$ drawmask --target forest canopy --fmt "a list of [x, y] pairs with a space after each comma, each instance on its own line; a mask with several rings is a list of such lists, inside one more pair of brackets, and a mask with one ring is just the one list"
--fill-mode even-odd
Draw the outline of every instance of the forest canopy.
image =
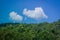
[[10, 23], [0, 24], [0, 40], [60, 40], [60, 18], [59, 20], [51, 23], [45, 22], [37, 24], [31, 23], [32, 24], [20, 23], [21, 24], [17, 23]]

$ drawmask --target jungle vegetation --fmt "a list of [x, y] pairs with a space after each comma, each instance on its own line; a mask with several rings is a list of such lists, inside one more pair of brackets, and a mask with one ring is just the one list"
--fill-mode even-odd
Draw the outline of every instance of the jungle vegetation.
[[0, 24], [0, 40], [60, 40], [60, 18], [59, 20], [51, 23], [45, 22], [37, 24], [32, 23], [28, 24], [24, 23], [8, 23]]

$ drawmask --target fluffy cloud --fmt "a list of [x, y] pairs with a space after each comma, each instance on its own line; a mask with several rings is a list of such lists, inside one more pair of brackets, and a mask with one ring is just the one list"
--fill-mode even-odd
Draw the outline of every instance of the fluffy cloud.
[[22, 19], [22, 16], [18, 15], [17, 13], [13, 11], [14, 12], [10, 12], [9, 15], [12, 20], [18, 21], [22, 21], [23, 17]]
[[48, 18], [48, 16], [46, 15], [41, 7], [37, 7], [33, 10], [29, 10], [25, 8], [23, 11], [23, 14], [28, 17], [31, 18], [37, 19], [44, 18]]

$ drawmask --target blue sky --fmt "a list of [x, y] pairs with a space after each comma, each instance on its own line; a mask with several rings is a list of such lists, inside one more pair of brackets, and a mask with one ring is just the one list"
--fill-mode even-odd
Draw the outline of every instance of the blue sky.
[[[24, 23], [40, 23], [40, 22], [53, 22], [57, 20], [60, 19], [60, 0], [0, 0], [0, 23], [19, 22], [19, 23], [24, 22]], [[42, 13], [42, 14], [44, 13], [46, 16], [43, 15], [43, 16], [40, 15], [39, 17], [38, 15], [34, 16], [33, 15], [35, 15], [34, 13], [35, 13], [35, 7], [36, 9], [40, 10], [39, 13]], [[10, 13], [13, 13], [13, 15], [11, 16]], [[40, 12], [42, 8], [43, 12]], [[15, 12], [16, 15], [15, 16], [13, 16]], [[26, 12], [23, 12], [26, 9]], [[49, 18], [46, 18], [46, 16]], [[44, 19], [43, 16], [45, 17]], [[17, 17], [19, 17], [17, 18]], [[30, 10], [30, 11], [29, 10]], [[31, 14], [30, 14], [31, 13]], [[18, 15], [18, 16], [17, 15]], [[32, 15], [32, 16], [31, 16]], [[38, 17], [37, 16], [38, 16]], [[12, 17], [13, 17], [13, 18]], [[15, 18], [16, 18], [16, 19]], [[38, 19], [37, 19], [38, 18]]]

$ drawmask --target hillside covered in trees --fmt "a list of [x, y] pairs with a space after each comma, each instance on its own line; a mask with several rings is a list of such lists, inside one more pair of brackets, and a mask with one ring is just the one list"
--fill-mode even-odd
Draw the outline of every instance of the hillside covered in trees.
[[10, 23], [0, 24], [0, 40], [60, 40], [60, 20], [56, 21], [51, 23], [45, 22], [37, 24], [35, 24], [31, 23], [31, 24], [22, 23], [18, 24], [20, 23]]

